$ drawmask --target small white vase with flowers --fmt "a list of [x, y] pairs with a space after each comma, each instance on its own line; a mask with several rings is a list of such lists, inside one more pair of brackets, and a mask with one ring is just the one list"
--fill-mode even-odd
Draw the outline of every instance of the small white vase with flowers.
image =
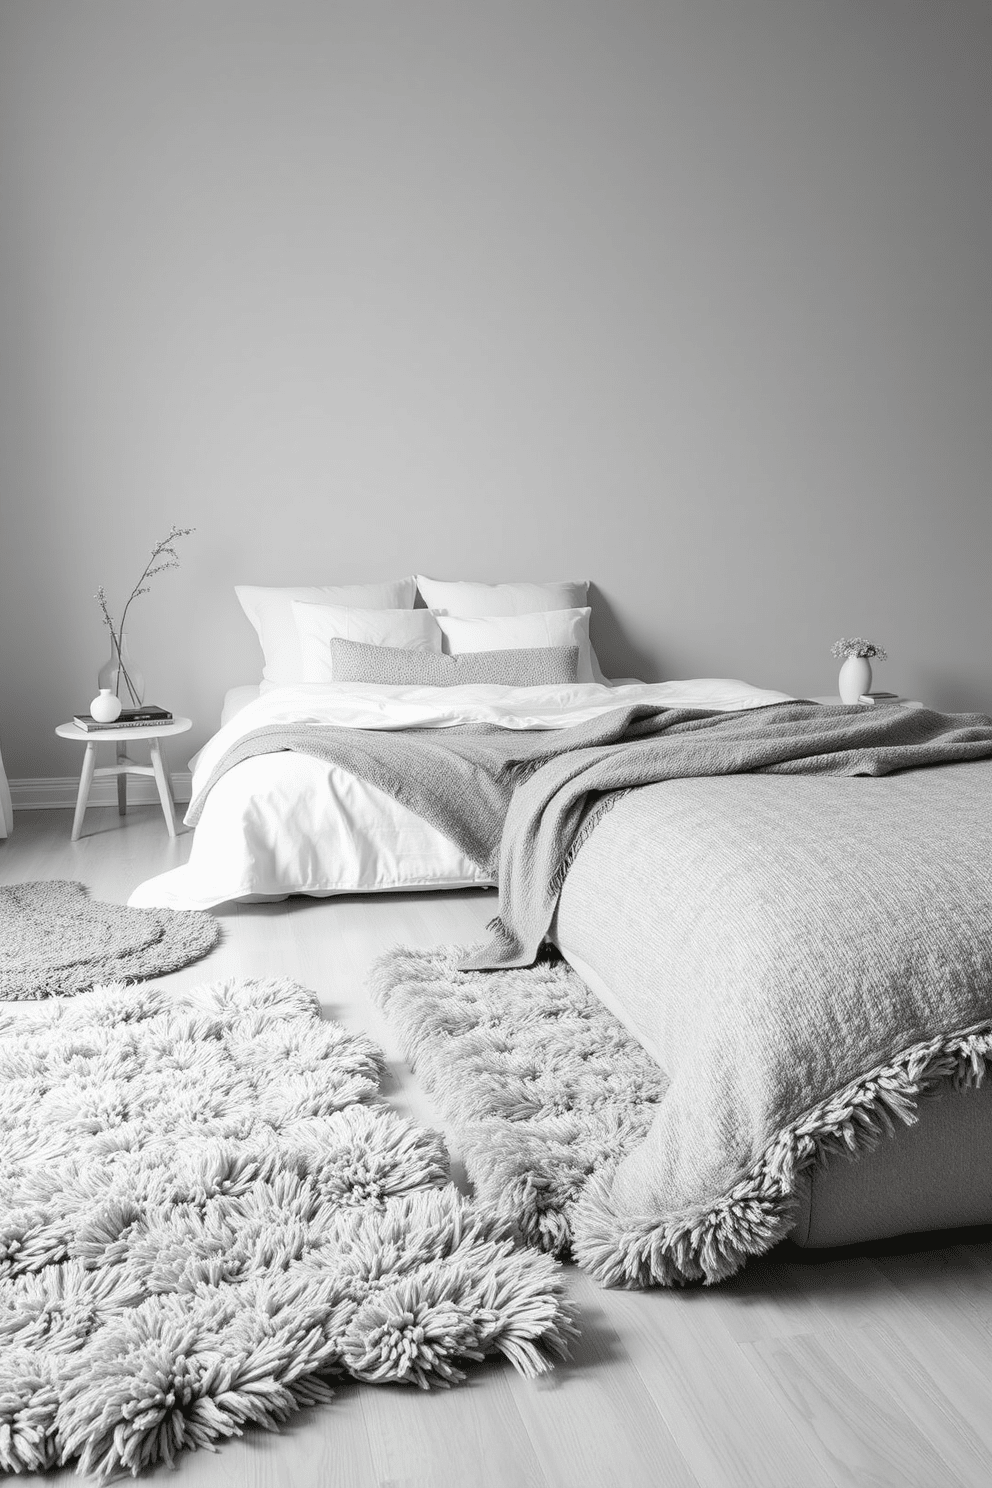
[[862, 637], [840, 638], [831, 648], [831, 654], [834, 658], [843, 660], [839, 675], [838, 684], [841, 701], [846, 704], [857, 704], [862, 696], [870, 692], [872, 681], [872, 660], [887, 660], [887, 652], [883, 647]]

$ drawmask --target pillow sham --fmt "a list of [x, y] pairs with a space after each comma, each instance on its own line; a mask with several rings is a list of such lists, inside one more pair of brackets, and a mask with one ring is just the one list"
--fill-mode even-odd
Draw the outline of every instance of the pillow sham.
[[563, 685], [577, 681], [579, 646], [471, 651], [455, 655], [363, 643], [336, 637], [330, 640], [331, 665], [334, 681], [403, 686], [454, 686], [472, 684], [515, 686]]
[[331, 641], [337, 638], [376, 646], [441, 653], [442, 634], [435, 618], [429, 610], [373, 609], [293, 602], [291, 606], [297, 629], [302, 658], [302, 674], [299, 680], [310, 683], [326, 683], [338, 680], [334, 672]]
[[511, 616], [463, 617], [437, 615], [436, 622], [445, 637], [444, 650], [455, 655], [466, 652], [543, 647], [579, 647], [577, 681], [586, 684], [597, 680], [593, 670], [589, 632], [590, 607], [581, 607]]
[[468, 581], [439, 581], [417, 574], [417, 584], [426, 605], [436, 613], [461, 617], [483, 617], [520, 615], [549, 610], [563, 610], [586, 606], [589, 581], [559, 582], [524, 582], [492, 584]]
[[293, 602], [361, 607], [368, 609], [412, 609], [416, 598], [416, 580], [412, 577], [372, 585], [269, 587], [235, 585], [235, 592], [244, 612], [257, 633], [263, 655], [263, 682], [272, 685], [292, 684], [303, 680], [300, 644], [291, 608]]
[[[417, 574], [417, 584], [425, 603], [437, 614], [468, 618], [520, 615], [586, 607], [589, 581], [520, 582], [493, 584], [471, 581], [439, 581]], [[603, 685], [610, 685], [601, 669], [594, 648], [589, 644], [589, 658], [592, 674], [590, 680]], [[583, 659], [580, 655], [580, 680], [582, 680]]]

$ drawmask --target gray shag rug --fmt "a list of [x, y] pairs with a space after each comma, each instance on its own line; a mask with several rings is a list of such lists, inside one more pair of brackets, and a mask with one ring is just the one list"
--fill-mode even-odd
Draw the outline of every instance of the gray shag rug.
[[85, 884], [67, 879], [21, 883], [0, 887], [0, 1000], [29, 1000], [76, 993], [109, 982], [139, 980], [172, 972], [204, 956], [217, 942], [221, 928], [212, 916], [196, 911], [173, 912], [167, 909], [138, 909], [90, 900]]
[[383, 1064], [370, 1040], [320, 1018], [316, 996], [291, 982], [220, 983], [184, 992], [150, 986], [102, 988], [70, 1000], [0, 1010], [0, 1470], [31, 1473], [71, 1462], [102, 1480], [176, 1459], [183, 1450], [215, 1446], [250, 1424], [274, 1428], [297, 1409], [329, 1400], [333, 1378], [446, 1386], [461, 1379], [467, 1362], [502, 1353], [525, 1375], [542, 1373], [574, 1333], [559, 1268], [550, 1257], [516, 1247], [500, 1220], [456, 1192], [441, 1138], [374, 1102]]
[[464, 946], [425, 951], [399, 947], [379, 959], [371, 970], [370, 993], [398, 1034], [410, 1065], [445, 1117], [479, 1199], [492, 1205], [526, 1243], [560, 1256], [570, 1253], [573, 1210], [589, 1178], [643, 1140], [665, 1088], [666, 1076], [562, 959], [542, 959], [534, 967], [498, 972], [461, 972], [457, 965], [468, 954]]

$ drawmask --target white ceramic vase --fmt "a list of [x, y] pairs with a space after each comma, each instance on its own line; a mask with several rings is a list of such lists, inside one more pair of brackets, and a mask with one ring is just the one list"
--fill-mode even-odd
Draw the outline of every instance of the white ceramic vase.
[[857, 704], [861, 696], [871, 690], [872, 670], [870, 662], [866, 657], [853, 655], [846, 658], [839, 672], [839, 693], [842, 702], [846, 704]]
[[110, 688], [102, 687], [97, 697], [93, 699], [90, 705], [90, 714], [95, 721], [109, 725], [119, 717], [122, 709], [121, 701]]

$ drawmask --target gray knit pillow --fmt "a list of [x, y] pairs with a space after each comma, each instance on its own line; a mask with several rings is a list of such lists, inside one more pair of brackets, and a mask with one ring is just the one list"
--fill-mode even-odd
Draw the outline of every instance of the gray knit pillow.
[[375, 684], [443, 687], [467, 684], [488, 684], [514, 686], [532, 686], [574, 683], [577, 677], [579, 647], [550, 647], [471, 652], [450, 655], [430, 650], [414, 650], [334, 638], [330, 640], [332, 677], [334, 681]]

